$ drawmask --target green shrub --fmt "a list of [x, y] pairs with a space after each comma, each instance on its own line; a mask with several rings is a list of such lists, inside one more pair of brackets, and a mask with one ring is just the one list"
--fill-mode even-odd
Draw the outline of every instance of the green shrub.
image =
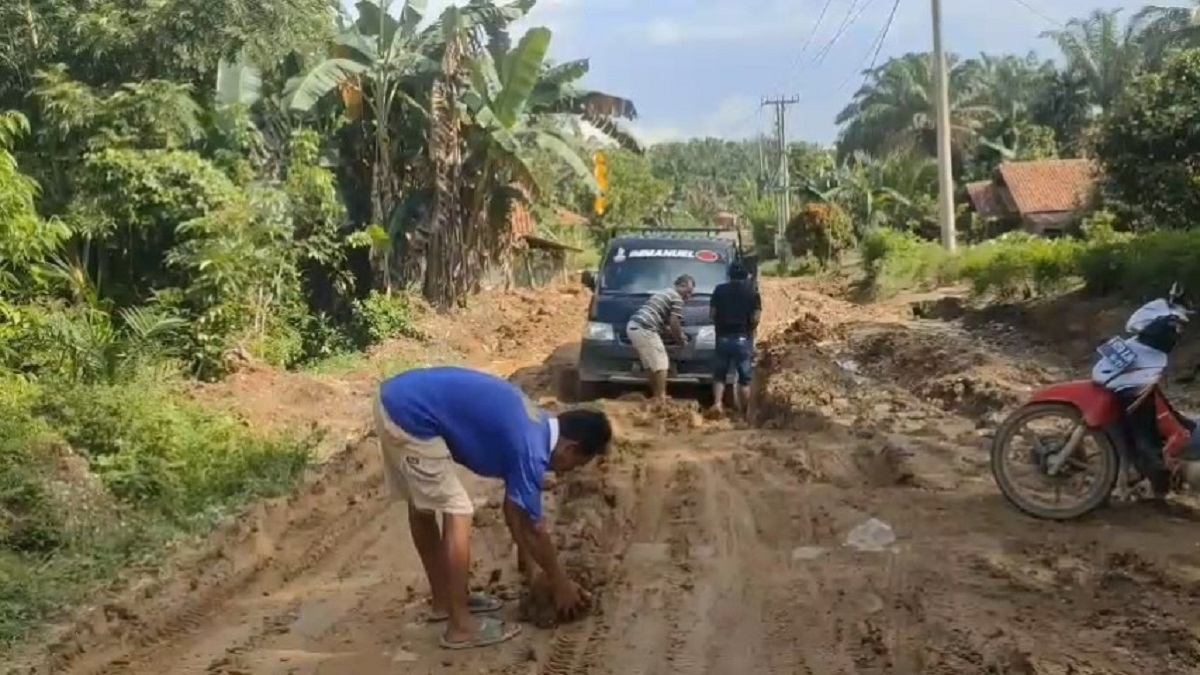
[[1098, 294], [1120, 292], [1134, 299], [1153, 297], [1164, 293], [1174, 281], [1180, 281], [1194, 291], [1200, 288], [1200, 230], [1164, 230], [1131, 237], [1122, 237], [1091, 245], [1081, 257], [1079, 267], [1089, 292]]
[[354, 306], [355, 335], [363, 347], [400, 337], [420, 339], [421, 335], [414, 322], [412, 308], [408, 297], [402, 293], [389, 295], [373, 291], [364, 299], [355, 301]]
[[971, 284], [973, 295], [990, 296], [1005, 300], [1049, 294], [1064, 291], [1080, 278], [1080, 258], [1086, 245], [1074, 239], [1048, 239], [1023, 233], [1014, 233], [967, 249], [960, 256], [958, 271], [959, 276]]
[[315, 437], [270, 436], [183, 399], [170, 386], [141, 378], [122, 385], [32, 382], [0, 372], [0, 646], [19, 638], [49, 614], [88, 596], [122, 567], [146, 559], [173, 537], [197, 531], [251, 499], [285, 494], [306, 469]]
[[810, 202], [802, 207], [787, 225], [785, 233], [793, 256], [802, 257], [811, 256], [824, 265], [839, 258], [843, 253], [854, 245], [854, 233], [852, 221], [846, 212], [837, 204]]
[[868, 232], [861, 244], [862, 263], [866, 273], [865, 284], [873, 296], [886, 297], [905, 289], [934, 287], [952, 281], [955, 277], [956, 260], [936, 243], [924, 240], [911, 233], [881, 228]]
[[117, 499], [140, 509], [152, 511], [181, 526], [209, 518], [223, 508], [252, 497], [276, 495], [291, 486], [307, 464], [310, 439], [270, 438], [254, 433], [230, 417], [221, 416], [173, 397], [166, 387], [142, 383], [138, 386], [89, 385], [52, 387], [44, 391], [38, 408], [45, 418], [51, 422], [68, 444], [88, 458], [93, 470]]

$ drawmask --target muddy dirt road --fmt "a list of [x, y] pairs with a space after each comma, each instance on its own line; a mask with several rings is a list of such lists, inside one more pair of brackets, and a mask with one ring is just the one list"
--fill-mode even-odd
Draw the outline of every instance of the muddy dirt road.
[[[438, 627], [424, 623], [426, 591], [401, 509], [382, 500], [376, 450], [369, 438], [355, 438], [296, 497], [260, 507], [165, 573], [92, 612], [88, 622], [63, 633], [35, 671], [75, 674], [245, 673], [302, 675], [421, 673], [586, 674], [945, 674], [1097, 675], [1200, 672], [1200, 523], [1168, 519], [1135, 509], [1115, 509], [1092, 521], [1060, 526], [1028, 520], [1003, 503], [986, 472], [986, 427], [1028, 387], [1063, 376], [1060, 364], [1014, 333], [991, 328], [978, 333], [935, 319], [913, 320], [907, 304], [859, 308], [808, 290], [795, 281], [766, 286], [767, 327], [759, 381], [764, 416], [756, 426], [703, 419], [694, 403], [679, 401], [658, 409], [632, 396], [604, 402], [619, 426], [614, 456], [585, 474], [553, 482], [546, 499], [568, 565], [597, 592], [599, 612], [575, 624], [540, 631], [530, 626], [512, 643], [472, 652], [438, 651]], [[570, 348], [549, 349], [577, 335], [582, 298], [562, 296], [562, 314], [545, 317], [541, 355], [496, 349], [487, 358], [549, 402], [559, 372], [569, 365]], [[474, 546], [476, 583], [512, 599], [505, 613], [516, 619], [520, 589], [498, 508], [499, 486], [476, 480], [471, 484], [480, 505]], [[889, 524], [896, 538], [875, 551], [846, 545], [848, 533], [872, 517]]]

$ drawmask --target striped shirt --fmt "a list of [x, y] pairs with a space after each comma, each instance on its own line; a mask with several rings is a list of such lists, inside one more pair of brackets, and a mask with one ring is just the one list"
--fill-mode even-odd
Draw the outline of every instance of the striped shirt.
[[678, 291], [672, 288], [654, 294], [631, 318], [631, 321], [645, 329], [661, 333], [666, 331], [671, 316], [678, 317], [682, 322], [684, 302]]

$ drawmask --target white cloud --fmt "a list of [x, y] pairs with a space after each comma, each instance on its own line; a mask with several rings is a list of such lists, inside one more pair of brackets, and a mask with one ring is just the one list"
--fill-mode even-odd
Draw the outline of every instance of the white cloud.
[[643, 145], [650, 145], [684, 139], [690, 136], [684, 129], [672, 126], [650, 126], [634, 122], [627, 125], [633, 136]]
[[652, 144], [694, 137], [740, 138], [752, 135], [758, 121], [760, 108], [758, 99], [747, 95], [731, 95], [720, 100], [711, 111], [692, 124], [680, 125], [653, 126], [635, 122], [629, 125], [635, 137], [644, 144]]
[[626, 25], [626, 31], [655, 46], [666, 46], [692, 42], [736, 42], [802, 35], [804, 30], [810, 30], [817, 15], [810, 6], [797, 9], [794, 0], [762, 0], [751, 2], [740, 0], [706, 0], [697, 7], [667, 16], [658, 16]]

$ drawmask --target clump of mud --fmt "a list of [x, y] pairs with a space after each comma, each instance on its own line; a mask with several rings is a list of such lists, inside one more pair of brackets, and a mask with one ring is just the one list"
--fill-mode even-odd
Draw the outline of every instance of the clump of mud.
[[600, 589], [592, 586], [578, 576], [573, 576], [589, 596], [587, 604], [580, 612], [568, 619], [558, 615], [552, 586], [547, 578], [539, 577], [533, 580], [522, 593], [519, 602], [518, 616], [521, 621], [531, 623], [541, 629], [548, 629], [580, 620], [603, 613]]
[[698, 402], [672, 399], [663, 402], [649, 401], [637, 394], [629, 394], [619, 399], [623, 401], [636, 401], [641, 404], [631, 407], [622, 417], [621, 422], [630, 424], [658, 435], [690, 431], [705, 425], [705, 418]]
[[824, 322], [815, 314], [811, 312], [806, 312], [783, 329], [775, 339], [774, 342], [794, 344], [814, 344], [842, 337], [842, 331], [840, 326], [831, 326]]

